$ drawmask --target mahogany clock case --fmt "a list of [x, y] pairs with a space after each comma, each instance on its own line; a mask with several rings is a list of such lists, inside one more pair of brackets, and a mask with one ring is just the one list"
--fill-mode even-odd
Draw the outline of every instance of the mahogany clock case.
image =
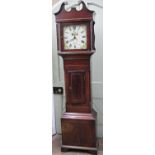
[[[57, 38], [58, 54], [63, 57], [64, 69], [64, 75], [66, 95], [66, 112], [62, 115], [61, 119], [62, 139], [62, 147], [61, 145], [62, 151], [68, 149], [80, 149], [85, 150], [92, 151], [92, 153], [97, 154], [96, 133], [96, 123], [97, 113], [92, 109], [91, 104], [90, 69], [90, 57], [94, 52], [95, 48], [94, 43], [95, 42], [94, 29], [93, 12], [87, 9], [84, 2], [80, 2], [83, 6], [82, 10], [78, 11], [73, 7], [69, 12], [65, 10], [65, 3], [62, 4], [60, 10], [55, 14], [56, 18], [57, 28]], [[63, 31], [64, 26], [69, 25], [82, 25], [86, 25], [87, 31], [87, 49], [77, 49], [65, 50], [64, 46]]]

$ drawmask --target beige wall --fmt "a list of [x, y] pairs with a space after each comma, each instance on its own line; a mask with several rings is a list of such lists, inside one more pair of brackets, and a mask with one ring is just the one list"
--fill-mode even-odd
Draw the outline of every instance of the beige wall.
[[58, 1], [61, 1], [59, 0], [52, 0], [52, 5], [56, 4]]

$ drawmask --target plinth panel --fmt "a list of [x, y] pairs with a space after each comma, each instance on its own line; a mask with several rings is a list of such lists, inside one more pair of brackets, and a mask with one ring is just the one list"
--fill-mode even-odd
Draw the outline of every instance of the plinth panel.
[[66, 113], [68, 112], [64, 113], [61, 119], [62, 131], [62, 147], [67, 148], [78, 149], [91, 150], [97, 151], [96, 140], [96, 113], [88, 113], [90, 114], [84, 113]]

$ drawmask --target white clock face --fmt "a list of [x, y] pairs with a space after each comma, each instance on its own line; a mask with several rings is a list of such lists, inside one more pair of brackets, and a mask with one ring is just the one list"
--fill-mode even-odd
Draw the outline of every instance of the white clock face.
[[71, 25], [67, 26], [64, 26], [63, 31], [64, 44], [64, 48], [65, 50], [80, 49], [87, 49], [87, 29], [86, 25]]

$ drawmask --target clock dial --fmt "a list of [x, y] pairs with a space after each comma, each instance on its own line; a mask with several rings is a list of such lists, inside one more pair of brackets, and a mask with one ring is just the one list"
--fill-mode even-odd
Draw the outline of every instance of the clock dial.
[[70, 25], [68, 26], [64, 26], [63, 31], [64, 47], [65, 50], [80, 49], [87, 49], [87, 29], [86, 25]]

